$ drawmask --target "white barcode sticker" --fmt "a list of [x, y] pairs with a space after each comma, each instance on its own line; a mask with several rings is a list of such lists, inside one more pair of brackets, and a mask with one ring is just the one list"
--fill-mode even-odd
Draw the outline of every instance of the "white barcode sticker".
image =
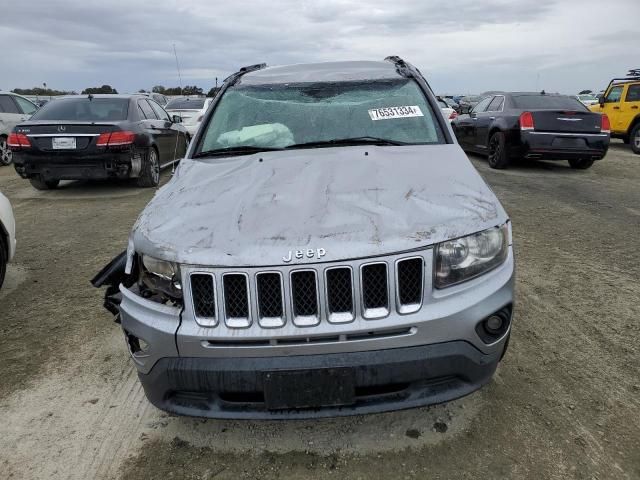
[[369, 115], [373, 121], [381, 120], [399, 118], [420, 117], [424, 116], [419, 106], [398, 106], [396, 107], [389, 107], [377, 108], [368, 110]]

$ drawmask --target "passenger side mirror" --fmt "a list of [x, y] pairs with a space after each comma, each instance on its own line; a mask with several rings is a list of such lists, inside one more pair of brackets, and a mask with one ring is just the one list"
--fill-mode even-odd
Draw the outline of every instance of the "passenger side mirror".
[[172, 115], [172, 122], [175, 123], [182, 123], [182, 117], [179, 115]]
[[600, 105], [600, 106], [604, 106], [605, 100], [605, 99], [604, 95], [599, 95], [598, 97], [598, 101]]

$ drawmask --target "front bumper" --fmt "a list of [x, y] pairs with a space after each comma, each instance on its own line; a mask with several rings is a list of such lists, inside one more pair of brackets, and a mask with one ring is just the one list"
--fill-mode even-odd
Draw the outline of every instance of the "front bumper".
[[[141, 297], [121, 286], [122, 301], [120, 305], [121, 320], [131, 354], [149, 400], [159, 408], [181, 414], [220, 418], [297, 418], [345, 415], [386, 411], [443, 402], [471, 393], [489, 381], [505, 348], [510, 328], [489, 344], [481, 339], [476, 328], [480, 322], [492, 314], [513, 304], [514, 276], [513, 251], [510, 247], [507, 261], [496, 269], [480, 277], [442, 291], [431, 293], [422, 311], [408, 315], [390, 314], [388, 318], [340, 325], [329, 325], [324, 322], [316, 327], [298, 328], [288, 324], [284, 327], [261, 332], [257, 326], [229, 333], [230, 337], [221, 336], [221, 327], [209, 328], [199, 326], [185, 309], [159, 304]], [[354, 402], [344, 407], [324, 407], [314, 410], [269, 410], [266, 406], [262, 382], [265, 374], [282, 370], [310, 370], [345, 367], [356, 377]], [[327, 330], [338, 336], [338, 340], [326, 337]], [[263, 338], [271, 339], [271, 345], [263, 345]], [[138, 340], [145, 346], [138, 349]]]
[[140, 172], [143, 152], [136, 149], [128, 149], [121, 151], [111, 151], [87, 154], [38, 153], [36, 154], [19, 151], [13, 153], [13, 163], [17, 173], [23, 178], [31, 178], [39, 175], [46, 180], [73, 180], [92, 179], [129, 178], [138, 176]]
[[521, 150], [519, 156], [532, 159], [555, 160], [589, 159], [600, 160], [606, 155], [610, 141], [608, 133], [602, 134], [550, 132], [525, 131], [521, 133]]
[[[504, 345], [502, 341], [500, 350], [488, 355], [483, 354], [473, 346], [462, 341], [406, 348], [337, 354], [284, 357], [246, 358], [162, 358], [148, 374], [138, 374], [149, 401], [160, 409], [178, 414], [213, 418], [258, 419], [316, 418], [381, 412], [410, 408], [449, 401], [471, 393], [490, 381], [499, 361]], [[355, 394], [353, 404], [346, 406], [281, 410], [270, 410], [265, 406], [264, 379], [269, 372], [329, 369], [336, 367], [347, 369], [355, 378]]]

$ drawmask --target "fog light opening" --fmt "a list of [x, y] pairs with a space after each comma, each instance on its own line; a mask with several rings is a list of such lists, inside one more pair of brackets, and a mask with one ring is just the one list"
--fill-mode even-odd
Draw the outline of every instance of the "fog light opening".
[[500, 316], [496, 315], [491, 315], [485, 322], [485, 327], [489, 333], [496, 334], [500, 332], [503, 326], [503, 320]]
[[475, 330], [482, 341], [487, 344], [490, 344], [495, 342], [505, 335], [509, 328], [512, 314], [512, 306], [509, 305], [495, 312], [479, 322], [476, 326]]
[[127, 345], [132, 356], [142, 356], [146, 354], [150, 345], [147, 342], [140, 338], [126, 331], [124, 331]]

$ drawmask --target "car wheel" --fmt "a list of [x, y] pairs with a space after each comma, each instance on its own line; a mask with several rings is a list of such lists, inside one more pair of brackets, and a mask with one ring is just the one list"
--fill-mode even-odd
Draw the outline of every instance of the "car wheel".
[[0, 165], [8, 165], [12, 163], [12, 152], [9, 147], [7, 142], [7, 138], [3, 136], [0, 136]]
[[507, 167], [509, 162], [507, 156], [505, 136], [503, 132], [494, 132], [489, 139], [488, 150], [488, 162], [491, 167], [497, 169], [503, 169]]
[[60, 180], [45, 180], [39, 175], [29, 179], [32, 186], [38, 190], [46, 190], [55, 189], [59, 184]]
[[570, 166], [575, 169], [586, 169], [590, 168], [593, 164], [595, 160], [589, 159], [570, 159], [569, 162]]
[[630, 134], [630, 143], [632, 151], [636, 154], [640, 154], [640, 122], [633, 127], [633, 128]]
[[1, 288], [4, 281], [6, 272], [7, 260], [8, 262], [7, 253], [7, 246], [5, 243], [4, 237], [0, 234], [0, 286]]
[[158, 153], [155, 147], [148, 148], [149, 149], [145, 159], [144, 159], [141, 173], [137, 180], [137, 184], [139, 187], [148, 188], [158, 186], [160, 179], [160, 166]]

